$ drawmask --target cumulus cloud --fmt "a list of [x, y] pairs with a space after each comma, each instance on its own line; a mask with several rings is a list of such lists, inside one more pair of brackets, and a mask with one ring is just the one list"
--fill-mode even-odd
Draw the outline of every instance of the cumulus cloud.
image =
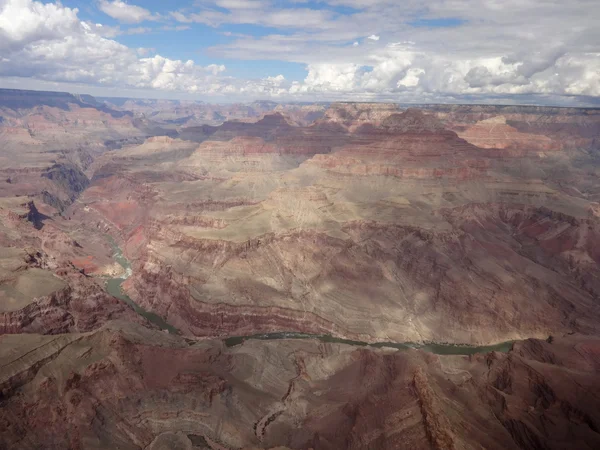
[[523, 69], [524, 62], [516, 59], [509, 62], [500, 57], [492, 58], [477, 58], [466, 60], [454, 60], [444, 57], [432, 58], [429, 54], [395, 48], [373, 53], [366, 64], [328, 63], [309, 64], [308, 74], [302, 82], [293, 84], [290, 92], [299, 96], [331, 94], [332, 97], [349, 99], [406, 98], [424, 101], [452, 96], [458, 99], [467, 95], [481, 97], [503, 95], [569, 95], [600, 96], [600, 59], [597, 54], [581, 55], [576, 56], [565, 54], [559, 57], [545, 69], [541, 65], [539, 71], [528, 77], [529, 69]]
[[24, 0], [5, 0], [0, 2], [0, 48], [3, 52], [25, 46], [36, 41], [59, 39], [77, 31], [80, 27], [80, 23], [77, 17], [77, 10], [62, 7], [56, 4], [43, 4], [39, 2], [34, 3]]
[[[0, 76], [30, 77], [35, 79], [209, 94], [230, 94], [298, 99], [383, 99], [424, 101], [497, 98], [509, 96], [600, 96], [600, 17], [595, 0], [505, 0], [430, 0], [425, 2], [414, 0], [321, 0], [317, 10], [308, 2], [297, 0], [284, 5], [270, 0], [197, 0], [192, 7], [160, 16], [147, 9], [122, 0], [97, 0], [100, 9], [118, 21], [135, 24], [159, 19], [165, 23], [122, 28], [82, 22], [77, 11], [55, 3], [27, 0], [0, 0]], [[198, 24], [222, 28], [219, 32], [228, 38], [206, 52], [221, 59], [284, 61], [303, 64], [308, 72], [303, 79], [291, 81], [276, 73], [259, 81], [229, 78], [221, 65], [198, 66], [192, 61], [171, 60], [148, 49], [131, 49], [111, 39], [120, 34], [146, 33], [189, 28]], [[226, 26], [248, 24], [263, 28], [260, 32], [239, 34]]]
[[129, 23], [137, 23], [149, 20], [155, 20], [158, 16], [153, 15], [150, 11], [140, 6], [129, 4], [123, 1], [119, 0], [110, 1], [106, 0], [100, 0], [99, 5], [100, 10], [111, 17], [119, 21]]
[[[64, 7], [59, 4], [44, 4], [30, 0], [5, 0], [0, 5], [0, 25], [2, 56], [0, 63], [0, 76], [17, 77], [29, 77], [49, 81], [85, 83], [100, 85], [200, 92], [209, 89], [213, 89], [225, 67], [221, 65], [198, 66], [192, 61], [172, 60], [158, 55], [139, 59], [137, 51], [105, 37], [99, 32], [103, 27], [83, 22], [78, 19], [78, 10]], [[132, 32], [145, 32], [145, 29], [133, 29]]]
[[360, 85], [362, 76], [364, 75], [365, 68], [355, 64], [333, 64], [324, 63], [320, 64], [312, 64], [308, 66], [308, 74], [303, 83], [296, 83], [291, 86], [290, 91], [293, 94], [322, 93], [346, 93], [356, 91]]
[[274, 77], [267, 77], [266, 80], [267, 81], [279, 86], [280, 85], [282, 85], [285, 81], [285, 77], [282, 75], [280, 74]]
[[[567, 3], [556, 0], [510, 0], [500, 3], [496, 0], [433, 0], [429, 2], [381, 0], [323, 0], [329, 6], [349, 6], [354, 12], [326, 17], [315, 31], [306, 30], [241, 39], [214, 47], [213, 51], [230, 58], [255, 59], [278, 59], [306, 63], [308, 74], [304, 80], [293, 84], [292, 91], [297, 95], [316, 93], [338, 97], [343, 94], [350, 99], [357, 95], [384, 98], [408, 95], [425, 99], [435, 98], [510, 95], [568, 95], [596, 96], [600, 88], [600, 12], [594, 5], [596, 0], [576, 0]], [[380, 38], [383, 34], [392, 43], [382, 46]], [[359, 46], [357, 42], [365, 36], [370, 45]], [[378, 34], [370, 34], [377, 28]]]

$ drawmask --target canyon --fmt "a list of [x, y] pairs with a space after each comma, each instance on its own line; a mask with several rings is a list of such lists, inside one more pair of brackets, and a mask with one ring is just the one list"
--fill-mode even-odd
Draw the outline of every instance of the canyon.
[[[0, 90], [0, 448], [250, 449], [429, 448], [597, 448], [600, 443], [599, 389], [600, 349], [600, 109], [479, 105], [403, 105], [371, 103], [210, 105], [201, 103], [97, 98], [58, 93]], [[468, 354], [434, 354], [432, 345], [481, 346]], [[255, 335], [279, 336], [272, 339], [253, 339]]]

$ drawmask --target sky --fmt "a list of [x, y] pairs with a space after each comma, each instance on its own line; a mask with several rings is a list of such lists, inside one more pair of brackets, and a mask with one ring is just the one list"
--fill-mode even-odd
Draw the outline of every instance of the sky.
[[223, 102], [263, 100], [286, 101], [392, 101], [402, 103], [492, 103], [600, 106], [600, 0], [341, 0], [64, 0], [60, 1], [0, 0], [0, 87], [57, 90], [106, 96], [184, 99]]

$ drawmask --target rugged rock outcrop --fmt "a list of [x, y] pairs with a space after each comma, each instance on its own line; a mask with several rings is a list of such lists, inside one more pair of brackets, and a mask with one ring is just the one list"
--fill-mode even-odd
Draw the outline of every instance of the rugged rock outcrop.
[[182, 139], [201, 142], [207, 139], [218, 140], [228, 140], [238, 136], [243, 136], [258, 137], [268, 141], [275, 139], [279, 135], [288, 135], [292, 129], [292, 126], [280, 112], [265, 115], [259, 120], [255, 122], [231, 121], [218, 126], [208, 126], [184, 128], [180, 134]]
[[108, 149], [104, 142], [125, 139], [138, 138], [153, 134], [151, 123], [135, 120], [131, 112], [116, 111], [88, 96], [55, 92], [0, 90], [0, 146], [2, 150], [0, 157], [0, 179], [11, 179], [10, 183], [0, 184], [0, 197], [29, 196], [35, 198], [37, 207], [46, 215], [61, 214], [87, 186], [88, 182], [85, 172], [96, 158]]
[[16, 334], [27, 333], [54, 334], [84, 332], [96, 329], [107, 321], [122, 318], [135, 323], [145, 323], [150, 326], [147, 322], [133, 311], [128, 305], [106, 293], [105, 289], [72, 268], [67, 266], [59, 268], [55, 271], [60, 275], [64, 287], [57, 286], [57, 290], [45, 296], [33, 298], [31, 302], [19, 309], [7, 311], [0, 310], [0, 334]]
[[580, 336], [557, 337], [550, 342], [531, 340], [516, 344], [508, 354], [493, 353], [471, 356], [437, 356], [418, 351], [373, 350], [309, 340], [249, 341], [240, 346], [228, 348], [218, 341], [199, 341], [172, 336], [118, 321], [92, 333], [55, 336], [0, 336], [0, 383], [3, 406], [0, 410], [0, 445], [9, 448], [176, 448], [238, 449], [243, 448], [383, 449], [402, 448], [444, 449], [459, 448], [518, 449], [533, 448], [596, 448], [600, 442], [598, 372], [600, 368], [600, 341]]
[[109, 113], [115, 117], [120, 117], [132, 114], [130, 113], [111, 110], [97, 101], [90, 95], [84, 95], [72, 94], [64, 92], [38, 91], [11, 89], [0, 89], [0, 107], [15, 110], [24, 110], [40, 106], [46, 106], [58, 108], [66, 110], [70, 109], [72, 104], [81, 107], [91, 107]]
[[144, 99], [111, 98], [98, 98], [112, 109], [133, 113], [135, 117], [141, 120], [150, 120], [169, 130], [175, 130], [180, 127], [184, 128], [197, 127], [204, 125], [216, 126], [228, 121], [240, 121], [251, 122], [259, 120], [262, 115], [271, 112], [281, 112], [295, 124], [306, 126], [322, 116], [326, 106], [321, 104], [280, 104], [269, 101], [257, 101], [247, 104], [238, 103], [228, 104], [211, 104], [200, 101], [156, 100]]
[[[402, 110], [395, 105], [335, 104], [330, 107], [263, 103], [225, 107], [165, 102], [156, 120], [165, 126], [165, 136], [150, 137], [148, 113], [161, 102], [130, 102], [136, 113], [113, 116], [84, 97], [66, 105], [42, 104], [19, 110], [1, 108], [0, 139], [6, 148], [0, 159], [0, 444], [2, 448], [246, 449], [481, 448], [595, 448], [599, 446], [598, 390], [600, 314], [600, 190], [597, 152], [600, 130], [596, 110], [478, 106], [443, 106]], [[273, 332], [294, 331], [331, 335], [366, 342], [441, 342], [485, 344], [517, 339], [511, 352], [461, 356], [436, 356], [427, 352], [342, 345], [309, 340], [246, 341], [231, 348], [215, 338]], [[114, 279], [140, 307], [165, 319], [168, 325], [136, 307], [136, 311], [179, 335], [160, 332], [123, 302], [131, 299], [111, 290], [122, 302], [104, 292], [105, 279], [130, 274], [129, 259], [133, 274], [124, 282]], [[309, 125], [306, 114], [315, 114], [317, 120]], [[218, 126], [227, 116], [239, 119]]]
[[340, 128], [352, 132], [364, 126], [369, 128], [374, 127], [378, 127], [386, 118], [395, 113], [399, 112], [399, 108], [396, 104], [339, 102], [331, 105], [324, 113], [323, 117], [315, 122], [315, 125], [322, 126], [334, 124]]
[[417, 107], [432, 111], [436, 115], [450, 128], [473, 144], [486, 148], [510, 148], [516, 151], [515, 156], [521, 156], [523, 151], [554, 151], [562, 149], [581, 149], [589, 148], [597, 137], [600, 120], [600, 108], [567, 108], [532, 106], [454, 105], [420, 105]]
[[123, 318], [136, 323], [146, 322], [127, 305], [106, 293], [102, 280], [97, 281], [84, 274], [86, 270], [99, 272], [112, 261], [110, 254], [95, 257], [87, 252], [101, 253], [102, 247], [92, 242], [86, 242], [86, 249], [73, 238], [76, 230], [66, 228], [68, 220], [43, 216], [37, 209], [34, 202], [19, 198], [9, 199], [0, 199], [0, 334], [36, 333], [51, 334], [88, 331], [97, 328], [110, 319]]
[[[149, 143], [118, 155], [107, 155], [73, 216], [79, 220], [93, 211], [93, 218], [117, 230], [134, 268], [134, 276], [123, 286], [135, 301], [165, 318], [185, 333], [204, 336], [292, 330], [331, 334], [367, 341], [438, 341], [482, 344], [569, 331], [596, 333], [600, 323], [597, 302], [598, 263], [595, 246], [598, 223], [594, 215], [593, 176], [567, 149], [555, 147], [553, 156], [530, 147], [528, 140], [506, 136], [503, 145], [481, 148], [460, 137], [443, 111], [396, 110], [396, 106], [334, 105], [312, 127], [292, 127], [282, 115], [267, 115], [255, 123], [233, 123], [211, 128], [210, 136], [188, 156], [165, 150], [183, 145], [181, 141], [165, 141], [159, 166]], [[454, 112], [453, 120], [476, 121], [494, 113], [485, 109], [473, 118]], [[289, 144], [300, 135], [302, 141]]]

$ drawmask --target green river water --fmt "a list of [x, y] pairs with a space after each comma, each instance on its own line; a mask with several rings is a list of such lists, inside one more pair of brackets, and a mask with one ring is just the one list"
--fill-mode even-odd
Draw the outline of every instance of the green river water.
[[[419, 349], [436, 354], [445, 355], [469, 355], [477, 353], [485, 353], [493, 351], [506, 352], [512, 348], [512, 341], [489, 346], [474, 346], [430, 343], [428, 344], [383, 342], [371, 343], [338, 338], [328, 335], [318, 335], [295, 332], [276, 332], [271, 333], [234, 337], [224, 339], [226, 346], [230, 347], [242, 344], [246, 340], [312, 339], [317, 339], [322, 342], [338, 343], [356, 346], [380, 348], [385, 347], [395, 348], [400, 350]], [[161, 317], [142, 308], [123, 292], [122, 283], [132, 274], [132, 267], [120, 248], [111, 236], [107, 236], [114, 252], [113, 258], [125, 269], [126, 273], [124, 277], [107, 279], [106, 288], [108, 293], [130, 305], [136, 312], [161, 329], [177, 335], [178, 331]]]
[[147, 311], [138, 305], [128, 296], [123, 291], [122, 284], [132, 273], [131, 265], [113, 238], [109, 236], [108, 238], [114, 253], [113, 258], [125, 269], [126, 273], [124, 277], [107, 279], [106, 288], [108, 293], [130, 305], [135, 311], [135, 312], [144, 317], [150, 322], [158, 326], [161, 330], [166, 330], [170, 333], [174, 334], [178, 333], [177, 329], [167, 323], [164, 319], [157, 315]]
[[477, 353], [487, 353], [492, 351], [503, 352], [508, 352], [512, 347], [513, 342], [511, 341], [489, 346], [475, 346], [448, 344], [439, 344], [435, 343], [421, 344], [408, 342], [404, 343], [385, 342], [371, 343], [338, 338], [328, 335], [317, 335], [293, 332], [280, 332], [278, 333], [272, 333], [260, 334], [249, 336], [231, 337], [224, 340], [226, 345], [230, 347], [238, 345], [249, 339], [264, 340], [289, 339], [317, 339], [322, 342], [347, 344], [348, 345], [379, 348], [387, 347], [401, 350], [418, 349], [432, 353], [442, 355], [469, 355]]

